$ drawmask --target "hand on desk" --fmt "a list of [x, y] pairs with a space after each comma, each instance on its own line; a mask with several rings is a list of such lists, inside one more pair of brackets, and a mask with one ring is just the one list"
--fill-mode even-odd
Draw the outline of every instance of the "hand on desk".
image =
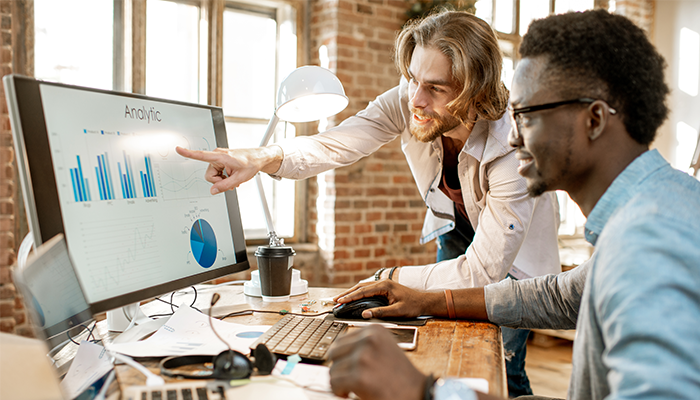
[[181, 156], [210, 163], [205, 173], [205, 179], [213, 185], [210, 192], [216, 194], [235, 188], [254, 177], [259, 172], [274, 173], [280, 168], [283, 157], [282, 149], [277, 146], [273, 146], [250, 149], [232, 149], [218, 148], [213, 151], [190, 150], [178, 146], [175, 150]]
[[[339, 303], [346, 303], [366, 297], [377, 296], [385, 296], [389, 302], [389, 306], [368, 309], [362, 312], [362, 317], [366, 319], [373, 318], [403, 317], [412, 318], [424, 315], [430, 315], [438, 317], [448, 317], [448, 312], [445, 293], [441, 291], [435, 291], [425, 292], [411, 289], [390, 280], [382, 280], [374, 282], [360, 283], [333, 299]], [[457, 319], [468, 319], [488, 321], [488, 316], [485, 303], [484, 289], [480, 287], [452, 291], [454, 302], [454, 307]]]
[[417, 291], [401, 285], [391, 280], [382, 280], [371, 282], [359, 283], [347, 291], [335, 297], [334, 300], [339, 303], [346, 303], [367, 297], [376, 296], [385, 296], [389, 301], [389, 306], [368, 309], [362, 312], [362, 317], [366, 319], [373, 318], [402, 317], [412, 318], [427, 314], [428, 308], [426, 301], [431, 300], [427, 293]]
[[331, 386], [335, 395], [346, 397], [352, 392], [364, 400], [381, 399], [413, 399], [418, 400], [423, 399], [426, 377], [416, 369], [400, 348], [396, 345], [396, 341], [386, 329], [375, 325], [341, 337], [336, 340], [329, 353], [329, 360], [333, 362], [330, 368]]

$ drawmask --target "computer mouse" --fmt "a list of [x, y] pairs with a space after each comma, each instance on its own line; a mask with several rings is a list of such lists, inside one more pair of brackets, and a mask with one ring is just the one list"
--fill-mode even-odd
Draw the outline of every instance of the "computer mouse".
[[333, 314], [336, 318], [351, 319], [362, 319], [362, 312], [366, 309], [381, 307], [389, 305], [389, 302], [387, 298], [383, 296], [372, 296], [374, 297], [369, 297], [342, 304], [338, 306], [333, 310]]

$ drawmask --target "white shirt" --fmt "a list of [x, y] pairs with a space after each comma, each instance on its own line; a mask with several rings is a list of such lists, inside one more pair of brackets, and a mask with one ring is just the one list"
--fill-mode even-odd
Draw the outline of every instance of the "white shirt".
[[[475, 231], [474, 239], [464, 255], [454, 259], [424, 266], [402, 267], [398, 283], [421, 290], [478, 287], [502, 280], [509, 273], [519, 279], [560, 272], [557, 238], [559, 220], [558, 205], [555, 194], [550, 192], [536, 198], [528, 195], [525, 179], [517, 173], [518, 159], [506, 140], [511, 127], [506, 114], [498, 121], [478, 120], [458, 157], [458, 171], [466, 212]], [[411, 115], [408, 105], [406, 80], [402, 78], [400, 85], [379, 96], [363, 110], [336, 127], [320, 134], [278, 142], [284, 153], [284, 159], [280, 168], [273, 176], [294, 179], [303, 179], [337, 167], [346, 166], [377, 151], [380, 147], [398, 137], [420, 193], [428, 207], [420, 241], [425, 243], [454, 228], [454, 204], [438, 187], [442, 174], [442, 140], [425, 143], [414, 138], [408, 129]]]

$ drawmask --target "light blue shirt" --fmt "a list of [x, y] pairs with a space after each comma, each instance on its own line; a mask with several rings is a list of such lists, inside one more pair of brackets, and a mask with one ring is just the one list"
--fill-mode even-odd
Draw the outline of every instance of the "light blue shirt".
[[586, 222], [586, 239], [596, 247], [595, 255], [586, 263], [566, 273], [519, 281], [508, 280], [485, 287], [487, 310], [491, 321], [503, 325], [527, 328], [572, 328], [576, 320], [577, 337], [574, 344], [573, 367], [568, 399], [700, 399], [700, 182], [670, 166], [654, 149], [645, 153], [632, 162], [613, 182], [595, 206]]

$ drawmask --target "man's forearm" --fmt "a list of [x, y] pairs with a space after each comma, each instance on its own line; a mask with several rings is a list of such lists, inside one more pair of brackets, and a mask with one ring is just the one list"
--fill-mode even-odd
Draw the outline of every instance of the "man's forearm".
[[[455, 315], [457, 319], [481, 320], [488, 321], [483, 288], [468, 288], [470, 289], [452, 290], [452, 300], [454, 305]], [[448, 300], [445, 291], [439, 291], [425, 293], [425, 314], [443, 317], [448, 317]]]
[[284, 153], [281, 147], [274, 145], [264, 147], [260, 148], [260, 158], [262, 161], [262, 165], [261, 172], [269, 174], [273, 174], [279, 170], [281, 166], [282, 162], [284, 158]]

